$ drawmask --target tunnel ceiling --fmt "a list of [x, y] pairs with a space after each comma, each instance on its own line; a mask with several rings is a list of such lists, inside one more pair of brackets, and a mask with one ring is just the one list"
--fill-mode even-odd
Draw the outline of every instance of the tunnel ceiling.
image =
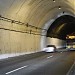
[[66, 37], [67, 35], [75, 32], [75, 18], [71, 16], [67, 15], [63, 15], [65, 16], [62, 16], [56, 19], [55, 21], [50, 27], [47, 32], [47, 36], [49, 37], [53, 37], [61, 39], [66, 40]]
[[[55, 0], [55, 2], [52, 1], [54, 0], [0, 0], [0, 15], [4, 16], [5, 17], [20, 21], [26, 23], [30, 24], [31, 25], [39, 27], [43, 27], [45, 23], [49, 20], [54, 18], [58, 14], [64, 11], [73, 15], [74, 15], [75, 8], [74, 10], [75, 4], [75, 0]], [[58, 8], [60, 5], [61, 9], [59, 10]]]

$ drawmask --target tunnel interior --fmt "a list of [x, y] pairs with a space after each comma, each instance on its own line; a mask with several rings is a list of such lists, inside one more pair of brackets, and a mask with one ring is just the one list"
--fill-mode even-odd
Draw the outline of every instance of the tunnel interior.
[[75, 18], [72, 16], [68, 15], [64, 15], [60, 17], [55, 20], [49, 28], [47, 32], [47, 35], [45, 36], [49, 37], [58, 38], [59, 39], [66, 40], [66, 36], [75, 32]]

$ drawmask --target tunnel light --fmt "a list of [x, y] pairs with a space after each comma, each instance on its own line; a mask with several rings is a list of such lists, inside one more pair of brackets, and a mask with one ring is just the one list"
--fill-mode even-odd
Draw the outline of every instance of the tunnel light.
[[73, 36], [70, 35], [67, 35], [66, 39], [75, 39], [75, 36], [71, 35]]
[[53, 2], [57, 2], [54, 0], [53, 0]]
[[69, 36], [69, 39], [75, 39], [75, 36]]
[[60, 11], [61, 7], [61, 6], [59, 6], [58, 8]]

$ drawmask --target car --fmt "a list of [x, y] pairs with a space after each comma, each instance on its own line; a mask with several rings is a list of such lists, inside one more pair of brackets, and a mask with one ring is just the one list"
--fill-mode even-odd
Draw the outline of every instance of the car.
[[75, 48], [71, 47], [68, 49], [71, 51], [75, 51]]
[[48, 52], [55, 52], [56, 50], [56, 49], [55, 45], [47, 45], [47, 47], [43, 49], [43, 51]]

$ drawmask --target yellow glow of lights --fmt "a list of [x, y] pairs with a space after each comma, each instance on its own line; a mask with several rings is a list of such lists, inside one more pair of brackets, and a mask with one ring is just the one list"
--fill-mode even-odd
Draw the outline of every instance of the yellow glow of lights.
[[53, 0], [53, 2], [57, 2], [54, 0]]
[[75, 36], [68, 36], [69, 39], [75, 39]]

